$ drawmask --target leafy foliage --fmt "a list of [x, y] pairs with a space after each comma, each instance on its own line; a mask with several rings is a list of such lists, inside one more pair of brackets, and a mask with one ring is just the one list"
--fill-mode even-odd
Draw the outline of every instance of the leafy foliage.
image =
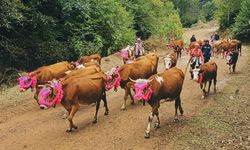
[[234, 18], [238, 15], [241, 5], [242, 0], [236, 0], [238, 1], [232, 0], [214, 0], [215, 6], [216, 4], [216, 9], [215, 16], [219, 21], [221, 31], [222, 30], [224, 30], [228, 28], [233, 24], [235, 23], [235, 19]]
[[236, 18], [235, 20], [235, 24], [233, 26], [233, 34], [237, 36], [239, 38], [241, 38], [250, 39], [250, 9], [249, 11], [250, 5], [250, 1], [248, 0], [243, 0], [241, 6], [241, 8], [239, 14]]
[[32, 70], [40, 66], [54, 63], [63, 60], [75, 60], [81, 55], [87, 55], [95, 53], [99, 53], [105, 56], [118, 50], [128, 44], [134, 43], [135, 37], [140, 35], [144, 40], [150, 37], [163, 38], [170, 36], [181, 37], [182, 33], [182, 28], [178, 14], [171, 2], [162, 0], [136, 0], [134, 1], [128, 0], [54, 0], [0, 0], [0, 59], [1, 67], [13, 67], [19, 69], [27, 69]]

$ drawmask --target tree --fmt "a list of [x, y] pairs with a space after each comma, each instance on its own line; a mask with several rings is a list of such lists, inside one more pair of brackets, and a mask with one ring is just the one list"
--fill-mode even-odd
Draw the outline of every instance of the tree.
[[236, 0], [214, 0], [215, 6], [216, 6], [215, 19], [216, 17], [219, 21], [221, 31], [222, 30], [224, 30], [228, 28], [233, 24], [234, 24], [235, 20], [234, 18], [238, 15], [241, 5], [242, 0], [234, 1]]
[[235, 20], [235, 24], [233, 26], [233, 33], [236, 37], [241, 38], [250, 39], [250, 9], [249, 11], [250, 5], [250, 1], [248, 0], [243, 0], [241, 6], [241, 8], [239, 14], [236, 18]]

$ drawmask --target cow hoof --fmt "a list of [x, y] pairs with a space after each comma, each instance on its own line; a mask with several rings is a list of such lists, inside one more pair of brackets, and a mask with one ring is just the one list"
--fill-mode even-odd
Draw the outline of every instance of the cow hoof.
[[202, 100], [206, 98], [205, 97], [203, 94], [201, 98]]
[[144, 137], [145, 138], [150, 138], [150, 133], [145, 132]]
[[107, 116], [109, 114], [108, 111], [105, 111], [104, 115]]
[[156, 123], [155, 126], [156, 129], [160, 128], [160, 123]]
[[67, 114], [63, 114], [62, 119], [67, 119], [68, 115], [67, 117]]
[[176, 116], [174, 119], [174, 122], [178, 122], [179, 120], [178, 116], [177, 118]]
[[123, 105], [121, 108], [121, 110], [125, 110], [127, 108]]
[[97, 120], [95, 119], [91, 122], [94, 124], [98, 123], [97, 122]]
[[72, 129], [67, 129], [66, 131], [67, 133], [72, 132]]
[[133, 100], [132, 99], [130, 104], [133, 105], [135, 104]]
[[77, 126], [73, 126], [73, 127], [76, 131], [78, 128]]

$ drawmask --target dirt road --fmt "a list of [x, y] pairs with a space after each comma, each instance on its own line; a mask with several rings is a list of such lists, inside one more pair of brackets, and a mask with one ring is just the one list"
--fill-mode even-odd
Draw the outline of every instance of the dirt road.
[[[2, 93], [0, 99], [1, 108], [0, 125], [0, 149], [6, 150], [17, 149], [74, 149], [72, 150], [84, 149], [167, 149], [169, 144], [184, 126], [182, 122], [185, 120], [189, 120], [203, 109], [213, 103], [213, 98], [217, 96], [226, 84], [229, 76], [227, 67], [224, 59], [220, 58], [211, 58], [218, 63], [218, 93], [214, 95], [212, 91], [211, 97], [205, 100], [200, 100], [201, 92], [197, 83], [189, 80], [189, 73], [186, 76], [181, 97], [184, 111], [184, 115], [179, 122], [174, 122], [174, 102], [162, 103], [160, 109], [161, 129], [152, 129], [150, 139], [144, 139], [143, 135], [146, 128], [147, 120], [151, 108], [147, 105], [143, 107], [139, 102], [134, 105], [130, 105], [128, 100], [128, 105], [125, 111], [120, 110], [123, 99], [123, 95], [124, 91], [119, 89], [117, 93], [109, 91], [107, 96], [110, 112], [109, 116], [104, 116], [104, 108], [100, 109], [97, 124], [92, 125], [91, 121], [94, 115], [95, 109], [93, 106], [81, 106], [74, 119], [75, 124], [78, 125], [78, 130], [71, 133], [64, 132], [68, 126], [68, 120], [63, 120], [61, 117], [64, 109], [60, 106], [45, 111], [40, 109], [33, 99], [33, 95], [29, 92], [21, 94], [17, 92], [17, 87], [12, 88]], [[202, 27], [197, 27], [185, 30], [185, 39], [188, 39], [192, 34], [196, 35], [197, 39], [203, 39], [209, 37], [210, 33], [215, 31], [216, 27], [210, 24]], [[103, 69], [107, 70], [123, 62], [116, 53], [103, 60]], [[239, 59], [237, 71], [240, 72], [243, 65], [246, 64], [247, 57], [243, 55]], [[188, 56], [185, 56], [179, 61], [177, 66], [184, 70], [188, 60]], [[160, 57], [158, 72], [163, 71], [163, 61]], [[243, 53], [247, 48], [243, 47]], [[163, 55], [166, 52], [158, 52]]]

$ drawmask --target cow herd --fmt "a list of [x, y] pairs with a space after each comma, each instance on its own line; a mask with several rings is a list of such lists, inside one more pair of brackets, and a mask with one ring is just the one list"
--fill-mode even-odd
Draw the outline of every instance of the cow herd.
[[[160, 123], [159, 114], [160, 100], [164, 100], [175, 101], [175, 119], [178, 119], [178, 111], [182, 115], [184, 111], [181, 105], [181, 99], [180, 97], [184, 81], [185, 74], [182, 70], [176, 67], [178, 57], [173, 53], [167, 55], [163, 58], [165, 71], [161, 72], [157, 72], [159, 57], [154, 53], [149, 53], [132, 60], [130, 63], [126, 63], [127, 59], [123, 59], [124, 65], [112, 68], [110, 71], [104, 73], [101, 69], [101, 56], [98, 54], [81, 57], [77, 62], [69, 62], [65, 61], [50, 65], [41, 67], [29, 73], [20, 73], [19, 82], [19, 88], [21, 92], [31, 89], [34, 93], [34, 97], [41, 109], [48, 109], [57, 105], [60, 104], [67, 110], [68, 114], [69, 128], [65, 131], [70, 132], [78, 127], [72, 121], [81, 104], [87, 104], [96, 103], [96, 111], [93, 119], [93, 123], [97, 123], [98, 112], [101, 100], [104, 102], [105, 111], [104, 115], [108, 115], [109, 112], [106, 92], [112, 89], [116, 92], [119, 86], [124, 90], [123, 102], [121, 106], [122, 111], [127, 108], [126, 104], [129, 95], [132, 103], [141, 100], [145, 105], [146, 101], [152, 108], [148, 119], [148, 123], [144, 137], [149, 139], [150, 135], [150, 129], [154, 116], [156, 116], [157, 120], [155, 127], [160, 128]], [[208, 96], [212, 80], [214, 84], [214, 91], [216, 92], [217, 65], [214, 61], [210, 61], [193, 70], [193, 80], [199, 83], [203, 92], [202, 97]], [[208, 91], [205, 89], [207, 81], [209, 82]], [[124, 56], [130, 55], [130, 52], [126, 53], [122, 52]], [[174, 49], [178, 50], [184, 48], [179, 46]]]

